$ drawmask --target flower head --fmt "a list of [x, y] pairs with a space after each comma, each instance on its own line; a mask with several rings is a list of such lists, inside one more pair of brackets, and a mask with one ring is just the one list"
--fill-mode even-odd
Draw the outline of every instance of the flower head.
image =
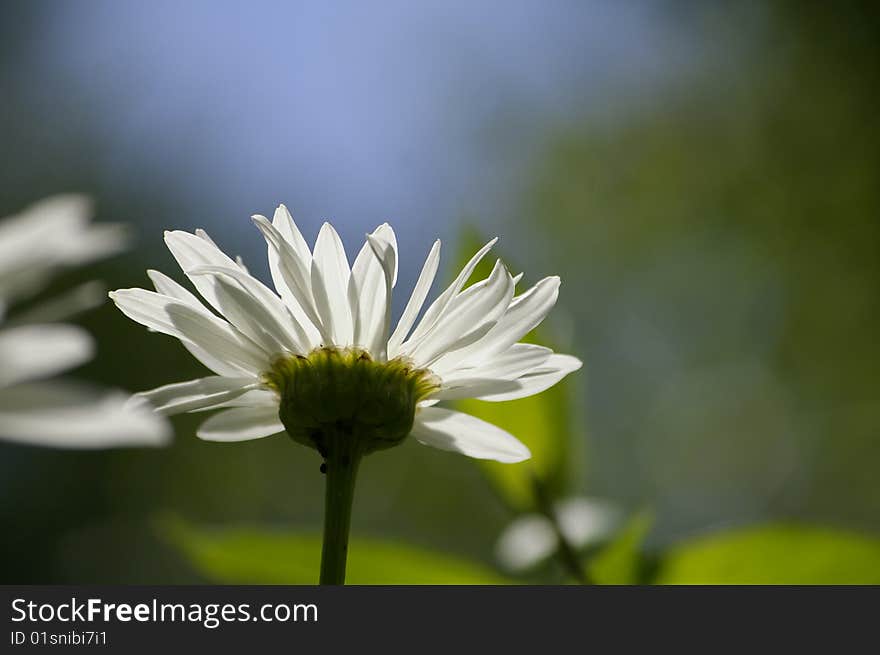
[[97, 390], [63, 380], [45, 380], [92, 359], [94, 343], [90, 335], [79, 327], [56, 321], [103, 300], [104, 294], [94, 283], [88, 283], [65, 295], [4, 319], [14, 301], [39, 292], [59, 269], [85, 263], [116, 252], [126, 244], [126, 236], [121, 226], [114, 224], [90, 225], [90, 204], [86, 198], [76, 195], [61, 195], [40, 201], [19, 214], [0, 221], [0, 438], [36, 445], [79, 448], [94, 448], [125, 445], [157, 445], [167, 440], [170, 431], [165, 421], [130, 400], [130, 396], [120, 391]]
[[434, 243], [398, 324], [391, 330], [391, 297], [397, 281], [398, 249], [394, 231], [385, 223], [372, 232], [350, 266], [342, 241], [329, 223], [324, 224], [311, 250], [283, 204], [270, 221], [261, 215], [252, 218], [266, 240], [274, 291], [249, 274], [241, 262], [225, 255], [202, 230], [166, 232], [166, 244], [211, 311], [199, 298], [160, 272], [147, 271], [157, 291], [126, 289], [110, 293], [121, 312], [151, 329], [175, 337], [216, 375], [166, 386], [141, 394], [164, 414], [222, 409], [201, 425], [197, 436], [212, 441], [237, 441], [263, 437], [286, 431], [296, 440], [320, 450], [331, 432], [362, 440], [364, 453], [395, 444], [411, 433], [421, 443], [475, 457], [512, 463], [529, 458], [529, 450], [506, 431], [469, 415], [436, 406], [439, 401], [468, 398], [502, 402], [539, 393], [582, 365], [578, 359], [540, 346], [517, 342], [542, 321], [556, 301], [560, 279], [548, 276], [520, 295], [515, 294], [516, 279], [498, 260], [488, 278], [464, 288], [473, 271], [495, 242], [488, 242], [419, 317], [439, 266], [440, 241]]
[[[496, 557], [505, 569], [515, 572], [527, 571], [552, 556], [559, 546], [559, 536], [550, 519], [543, 514], [529, 513], [519, 517], [509, 524], [501, 534], [496, 544]], [[610, 503], [600, 500], [581, 497], [570, 497], [555, 503], [552, 508], [559, 531], [572, 547], [579, 551], [606, 541], [619, 526], [622, 518], [620, 510]]]

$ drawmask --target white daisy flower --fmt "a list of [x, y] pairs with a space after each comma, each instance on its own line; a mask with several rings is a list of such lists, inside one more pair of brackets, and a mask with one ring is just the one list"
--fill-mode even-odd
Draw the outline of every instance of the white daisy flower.
[[430, 304], [417, 322], [439, 266], [440, 241], [433, 245], [398, 324], [391, 330], [391, 297], [397, 280], [398, 254], [395, 233], [386, 223], [372, 232], [350, 266], [341, 240], [332, 226], [325, 222], [311, 250], [285, 207], [281, 204], [271, 222], [261, 215], [252, 218], [266, 240], [274, 291], [250, 275], [241, 262], [225, 255], [202, 230], [166, 232], [165, 239], [171, 252], [206, 304], [161, 272], [147, 271], [157, 291], [122, 289], [109, 294], [123, 313], [146, 327], [178, 338], [214, 375], [162, 387], [142, 394], [163, 414], [221, 409], [203, 423], [196, 434], [204, 440], [229, 442], [260, 438], [286, 431], [294, 440], [317, 449], [325, 458], [342, 443], [358, 442], [357, 456], [398, 444], [410, 434], [424, 444], [478, 458], [517, 463], [530, 457], [528, 449], [508, 432], [469, 415], [437, 406], [440, 401], [469, 398], [497, 401], [511, 400], [542, 392], [582, 365], [577, 358], [518, 341], [541, 322], [558, 299], [559, 277], [547, 277], [520, 295], [514, 294], [517, 281], [498, 260], [489, 278], [463, 288], [475, 268], [496, 241], [488, 242], [467, 264], [452, 284]]
[[95, 448], [126, 445], [159, 445], [171, 435], [167, 422], [141, 406], [131, 404], [129, 395], [118, 391], [98, 391], [67, 381], [46, 379], [88, 361], [94, 354], [94, 342], [89, 334], [77, 326], [54, 322], [72, 313], [101, 302], [104, 291], [95, 283], [85, 284], [67, 294], [7, 319], [7, 309], [16, 301], [39, 292], [59, 269], [84, 263], [120, 251], [127, 240], [120, 225], [89, 225], [90, 203], [83, 196], [65, 195], [44, 199], [19, 214], [0, 221], [0, 438], [35, 445], [77, 448]]
[[555, 503], [552, 509], [556, 520], [556, 527], [546, 515], [535, 513], [524, 514], [509, 524], [501, 534], [496, 544], [496, 557], [504, 568], [513, 572], [522, 572], [533, 568], [553, 555], [560, 546], [559, 532], [571, 547], [580, 551], [605, 541], [611, 536], [620, 524], [622, 515], [619, 509], [604, 501], [580, 497], [572, 497]]

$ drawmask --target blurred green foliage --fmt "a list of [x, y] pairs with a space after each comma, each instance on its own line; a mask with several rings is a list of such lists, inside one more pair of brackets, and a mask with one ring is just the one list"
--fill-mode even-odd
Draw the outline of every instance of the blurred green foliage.
[[637, 504], [649, 498], [657, 508], [660, 539], [719, 520], [750, 521], [776, 516], [879, 529], [880, 393], [880, 133], [874, 128], [880, 78], [877, 12], [864, 3], [775, 3], [761, 6], [727, 5], [680, 13], [694, 33], [713, 40], [701, 65], [655, 103], [602, 119], [564, 127], [524, 178], [528, 180], [516, 209], [532, 267], [559, 272], [565, 282], [560, 303], [574, 314], [576, 351], [584, 353], [590, 370], [590, 477], [596, 491]]
[[646, 582], [648, 564], [644, 552], [645, 541], [653, 523], [653, 517], [650, 512], [642, 511], [632, 516], [627, 524], [623, 526], [613, 540], [586, 561], [585, 566], [591, 581], [596, 584], [613, 585], [642, 584]]
[[855, 533], [798, 525], [775, 525], [720, 532], [689, 540], [673, 547], [662, 558], [654, 584], [880, 584], [880, 540]]
[[[211, 582], [230, 584], [316, 584], [320, 567], [321, 537], [320, 533], [306, 534], [242, 527], [207, 530], [190, 525], [176, 519], [166, 519], [160, 525], [160, 530], [168, 540], [181, 550], [196, 569]], [[350, 541], [346, 584], [373, 584], [396, 585], [403, 584], [464, 585], [506, 584], [510, 583], [490, 569], [465, 560], [394, 542], [355, 537]]]

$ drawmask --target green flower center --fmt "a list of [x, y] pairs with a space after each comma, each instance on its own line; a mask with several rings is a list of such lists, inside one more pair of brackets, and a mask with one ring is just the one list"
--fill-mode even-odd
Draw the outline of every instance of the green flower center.
[[363, 454], [399, 445], [411, 430], [417, 403], [439, 387], [437, 380], [428, 370], [415, 368], [406, 360], [400, 358], [385, 362], [376, 361], [363, 349], [320, 347], [305, 356], [293, 355], [278, 358], [263, 377], [264, 383], [279, 394], [279, 416], [289, 436], [299, 443], [316, 449], [326, 458], [331, 445], [341, 440], [356, 442], [350, 444]]

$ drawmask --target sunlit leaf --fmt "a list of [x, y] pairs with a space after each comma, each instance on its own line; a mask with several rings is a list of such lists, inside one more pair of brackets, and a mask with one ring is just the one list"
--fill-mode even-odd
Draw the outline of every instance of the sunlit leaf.
[[858, 534], [822, 528], [790, 525], [777, 525], [725, 532], [687, 541], [670, 550], [663, 559], [656, 579], [656, 583], [669, 584], [880, 584], [880, 539]]
[[[212, 582], [234, 584], [317, 584], [320, 566], [321, 535], [312, 533], [298, 533], [254, 527], [219, 528], [209, 529], [193, 526], [182, 521], [165, 519], [158, 526], [166, 541], [176, 547], [199, 573]], [[508, 580], [480, 564], [417, 547], [384, 541], [361, 538], [353, 538], [350, 545], [346, 584], [475, 584], [509, 584]]]
[[[531, 459], [519, 464], [501, 464], [494, 462], [480, 462], [481, 467], [501, 496], [511, 507], [520, 511], [533, 510], [535, 506], [533, 487], [535, 476], [539, 479], [551, 497], [560, 497], [567, 491], [572, 474], [572, 445], [582, 432], [573, 415], [572, 382], [566, 380], [538, 395], [511, 402], [496, 403], [473, 400], [455, 402], [456, 409], [478, 417], [505, 429], [526, 444], [532, 454]], [[485, 241], [472, 230], [466, 230], [459, 241], [458, 270]], [[490, 274], [495, 258], [486, 256], [475, 271], [471, 281], [485, 278]], [[554, 344], [545, 334], [546, 330], [539, 328], [528, 335], [524, 340], [553, 348]], [[520, 283], [518, 293], [526, 288]]]
[[653, 516], [648, 512], [640, 512], [631, 518], [615, 538], [590, 559], [587, 566], [588, 575], [594, 583], [610, 585], [619, 584], [636, 584], [642, 582], [645, 562], [642, 547], [653, 523]]

